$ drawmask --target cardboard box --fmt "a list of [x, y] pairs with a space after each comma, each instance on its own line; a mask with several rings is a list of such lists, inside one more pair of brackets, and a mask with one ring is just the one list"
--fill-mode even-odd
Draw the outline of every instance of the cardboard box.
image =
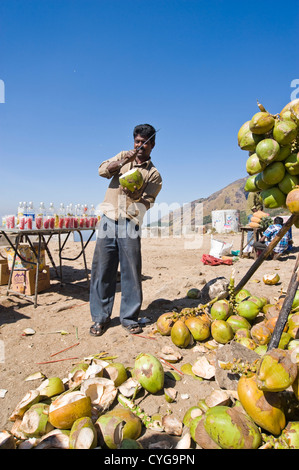
[[8, 284], [9, 278], [10, 273], [7, 260], [0, 260], [0, 285], [6, 285]]
[[[23, 258], [28, 261], [34, 262], [36, 261], [36, 257], [30, 246], [26, 244], [20, 244], [18, 247], [18, 251]], [[26, 269], [35, 270], [36, 266], [25, 261], [23, 261], [17, 254], [15, 262], [14, 270], [22, 270]], [[8, 247], [4, 250], [6, 251], [7, 259], [9, 270], [12, 270], [14, 254], [14, 248]], [[40, 270], [46, 265], [45, 258], [45, 249], [43, 248], [41, 249], [40, 260], [41, 260], [40, 265]], [[38, 249], [38, 244], [34, 243], [33, 245], [36, 253]]]
[[[12, 290], [19, 293], [29, 295], [34, 295], [35, 291], [36, 269], [30, 269], [24, 270], [13, 270], [12, 281], [10, 288]], [[38, 292], [44, 291], [50, 287], [50, 273], [49, 266], [44, 266], [43, 270], [39, 271], [38, 287]]]

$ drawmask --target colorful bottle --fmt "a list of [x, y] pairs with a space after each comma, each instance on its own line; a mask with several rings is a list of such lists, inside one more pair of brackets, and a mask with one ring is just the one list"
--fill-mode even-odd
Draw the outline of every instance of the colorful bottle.
[[58, 213], [59, 219], [59, 227], [60, 229], [64, 228], [65, 224], [65, 212], [66, 214], [65, 208], [63, 203], [61, 203], [60, 206]]
[[29, 204], [27, 208], [27, 215], [26, 219], [27, 223], [27, 228], [28, 230], [32, 230], [34, 228], [35, 224], [35, 212], [33, 203], [32, 200]]
[[37, 229], [41, 229], [44, 228], [44, 222], [46, 215], [46, 210], [45, 206], [43, 202], [41, 202], [35, 218], [35, 224]]
[[49, 221], [49, 229], [53, 230], [55, 227], [55, 208], [53, 203], [51, 202], [47, 211], [47, 218]]

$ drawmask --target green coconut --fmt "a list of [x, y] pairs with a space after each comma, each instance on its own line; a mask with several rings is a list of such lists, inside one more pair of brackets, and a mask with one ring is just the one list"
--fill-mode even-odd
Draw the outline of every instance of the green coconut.
[[284, 177], [278, 184], [279, 189], [285, 194], [287, 195], [289, 192], [297, 186], [299, 185], [299, 177], [295, 175], [292, 175], [287, 172], [286, 172]]
[[298, 291], [296, 291], [292, 305], [292, 309], [294, 309], [298, 307], [299, 305], [299, 289], [296, 290]]
[[271, 209], [283, 207], [285, 206], [286, 198], [286, 196], [278, 187], [274, 186], [273, 187], [261, 191], [261, 197], [263, 201], [264, 207], [267, 208]]
[[241, 138], [242, 138], [244, 134], [250, 130], [249, 127], [249, 125], [250, 121], [246, 121], [240, 128], [238, 132], [237, 137], [238, 145], [240, 145]]
[[279, 183], [283, 178], [285, 174], [285, 167], [283, 163], [281, 162], [275, 161], [267, 166], [263, 171], [262, 174], [262, 178], [265, 183], [273, 186]]
[[217, 301], [211, 306], [210, 310], [210, 314], [212, 318], [213, 319], [226, 320], [230, 314], [231, 312], [231, 307], [229, 302], [225, 299], [220, 299], [222, 300]]
[[187, 297], [193, 299], [198, 299], [200, 297], [201, 293], [201, 291], [197, 288], [192, 288], [187, 291]]
[[97, 447], [97, 433], [94, 425], [90, 417], [83, 417], [78, 419], [74, 422], [70, 431], [69, 439], [71, 440], [69, 445], [70, 449], [91, 449]]
[[238, 303], [242, 301], [246, 298], [250, 297], [251, 295], [250, 291], [248, 289], [242, 288], [244, 289], [239, 290], [237, 294], [235, 296], [235, 302]]
[[227, 320], [227, 321], [233, 330], [235, 332], [236, 332], [240, 329], [245, 329], [250, 330], [251, 326], [251, 325], [247, 319], [239, 315], [231, 315]]
[[204, 319], [199, 316], [197, 317], [192, 317], [191, 315], [191, 317], [185, 320], [185, 324], [190, 332], [195, 341], [203, 341], [209, 338], [210, 334], [210, 322], [208, 322]]
[[275, 161], [283, 161], [290, 155], [292, 150], [292, 146], [291, 145], [287, 145], [285, 146], [280, 146], [280, 150], [277, 156], [275, 157]]
[[36, 403], [29, 408], [24, 414], [20, 428], [20, 429], [28, 438], [35, 437], [40, 437], [46, 434], [51, 431], [54, 427], [49, 421], [49, 405], [42, 403]]
[[277, 348], [271, 350], [264, 355], [259, 363], [256, 378], [257, 385], [260, 390], [271, 392], [280, 392], [286, 390], [296, 379], [298, 371], [297, 364], [292, 361], [291, 352]]
[[272, 116], [267, 112], [262, 112], [262, 111], [253, 115], [250, 121], [249, 126], [250, 130], [255, 134], [261, 135], [266, 133], [270, 131], [273, 127], [275, 123], [275, 120], [273, 116]]
[[119, 387], [122, 383], [126, 381], [128, 377], [127, 371], [125, 367], [122, 363], [114, 362], [113, 362], [106, 367], [105, 366], [104, 373], [104, 377], [108, 376], [107, 377], [114, 382], [115, 387]]
[[227, 321], [223, 320], [214, 320], [211, 325], [211, 334], [214, 340], [221, 344], [225, 344], [232, 340], [234, 336], [234, 334], [233, 330], [231, 326]]
[[191, 423], [196, 417], [201, 416], [202, 416], [203, 412], [201, 408], [200, 407], [195, 405], [195, 406], [190, 407], [185, 413], [183, 418], [183, 422], [184, 426], [190, 427]]
[[254, 181], [255, 185], [259, 190], [263, 190], [271, 188], [272, 185], [269, 185], [264, 182], [262, 178], [262, 172], [255, 176], [255, 180]]
[[258, 305], [259, 309], [261, 310], [265, 304], [265, 299], [260, 298], [257, 296], [250, 296], [247, 300], [254, 302]]
[[241, 136], [239, 145], [242, 150], [246, 150], [252, 152], [254, 152], [257, 144], [260, 142], [263, 137], [252, 133], [249, 129]]
[[272, 162], [278, 156], [280, 151], [280, 147], [278, 143], [274, 139], [268, 138], [264, 139], [257, 144], [256, 149], [256, 153], [258, 157], [264, 164], [268, 164]]
[[236, 307], [237, 314], [244, 318], [250, 322], [250, 321], [254, 320], [260, 311], [260, 307], [254, 302], [249, 300], [245, 300], [241, 302], [240, 302]]
[[142, 429], [142, 424], [141, 419], [130, 410], [125, 408], [114, 408], [99, 417], [95, 424], [97, 430], [100, 443], [104, 442], [110, 449], [117, 447], [123, 439], [132, 439], [136, 440], [140, 437]]
[[284, 164], [287, 172], [292, 175], [299, 175], [299, 152], [293, 152], [285, 159]]
[[134, 368], [132, 372], [133, 377], [137, 380], [144, 389], [151, 393], [155, 394], [163, 388], [164, 384], [164, 370], [162, 365], [160, 361], [154, 356], [148, 353], [140, 353], [136, 358]]
[[40, 386], [37, 388], [39, 391], [41, 396], [52, 397], [56, 395], [58, 395], [64, 392], [65, 391], [65, 387], [62, 381], [59, 377], [50, 377], [42, 382]]
[[245, 183], [244, 190], [247, 192], [255, 192], [259, 191], [259, 189], [256, 185], [255, 183], [256, 175], [252, 175], [248, 177]]
[[127, 188], [129, 191], [134, 192], [135, 190], [139, 190], [142, 187], [143, 183], [143, 178], [139, 170], [135, 168], [133, 168], [125, 173], [119, 177], [119, 181], [122, 187]]
[[173, 343], [177, 346], [181, 348], [185, 348], [190, 344], [191, 336], [190, 330], [188, 328], [183, 320], [177, 320], [173, 326], [171, 330], [171, 339]]
[[297, 134], [298, 128], [297, 130], [297, 125], [291, 120], [286, 120], [282, 121], [276, 121], [273, 130], [273, 136], [276, 141], [281, 145], [287, 145], [291, 143], [295, 138]]
[[262, 444], [262, 437], [257, 425], [244, 413], [235, 408], [221, 405], [218, 405], [210, 408], [204, 415], [204, 427], [209, 436], [223, 449], [256, 449]]
[[261, 161], [258, 157], [256, 153], [252, 153], [254, 154], [250, 155], [246, 162], [246, 170], [249, 175], [253, 175], [257, 174], [262, 171], [266, 166], [266, 164]]

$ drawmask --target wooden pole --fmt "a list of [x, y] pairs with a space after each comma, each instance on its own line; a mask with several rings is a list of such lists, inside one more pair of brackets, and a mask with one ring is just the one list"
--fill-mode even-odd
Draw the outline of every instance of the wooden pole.
[[296, 292], [299, 286], [299, 279], [298, 275], [299, 265], [299, 255], [298, 255], [291, 279], [287, 291], [286, 296], [281, 309], [273, 332], [269, 343], [267, 349], [267, 351], [278, 347], [283, 330], [287, 321], [292, 308], [292, 306]]
[[295, 222], [299, 220], [299, 215], [293, 214], [282, 227], [278, 233], [263, 252], [260, 255], [252, 265], [236, 287], [234, 291], [235, 294], [239, 292], [244, 286], [256, 271], [262, 263], [268, 256], [272, 251], [273, 249], [288, 231]]

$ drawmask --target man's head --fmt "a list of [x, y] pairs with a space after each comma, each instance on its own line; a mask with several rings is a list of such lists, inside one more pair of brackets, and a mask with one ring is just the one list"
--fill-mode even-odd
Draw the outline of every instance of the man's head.
[[274, 218], [274, 224], [276, 224], [283, 225], [283, 221], [282, 217], [278, 217], [280, 216]]
[[[134, 148], [136, 149], [139, 147], [156, 132], [155, 128], [148, 124], [143, 124], [135, 126], [133, 133], [134, 141]], [[155, 136], [153, 136], [140, 150], [137, 154], [137, 159], [141, 162], [148, 160], [150, 156], [151, 152], [155, 145]]]

